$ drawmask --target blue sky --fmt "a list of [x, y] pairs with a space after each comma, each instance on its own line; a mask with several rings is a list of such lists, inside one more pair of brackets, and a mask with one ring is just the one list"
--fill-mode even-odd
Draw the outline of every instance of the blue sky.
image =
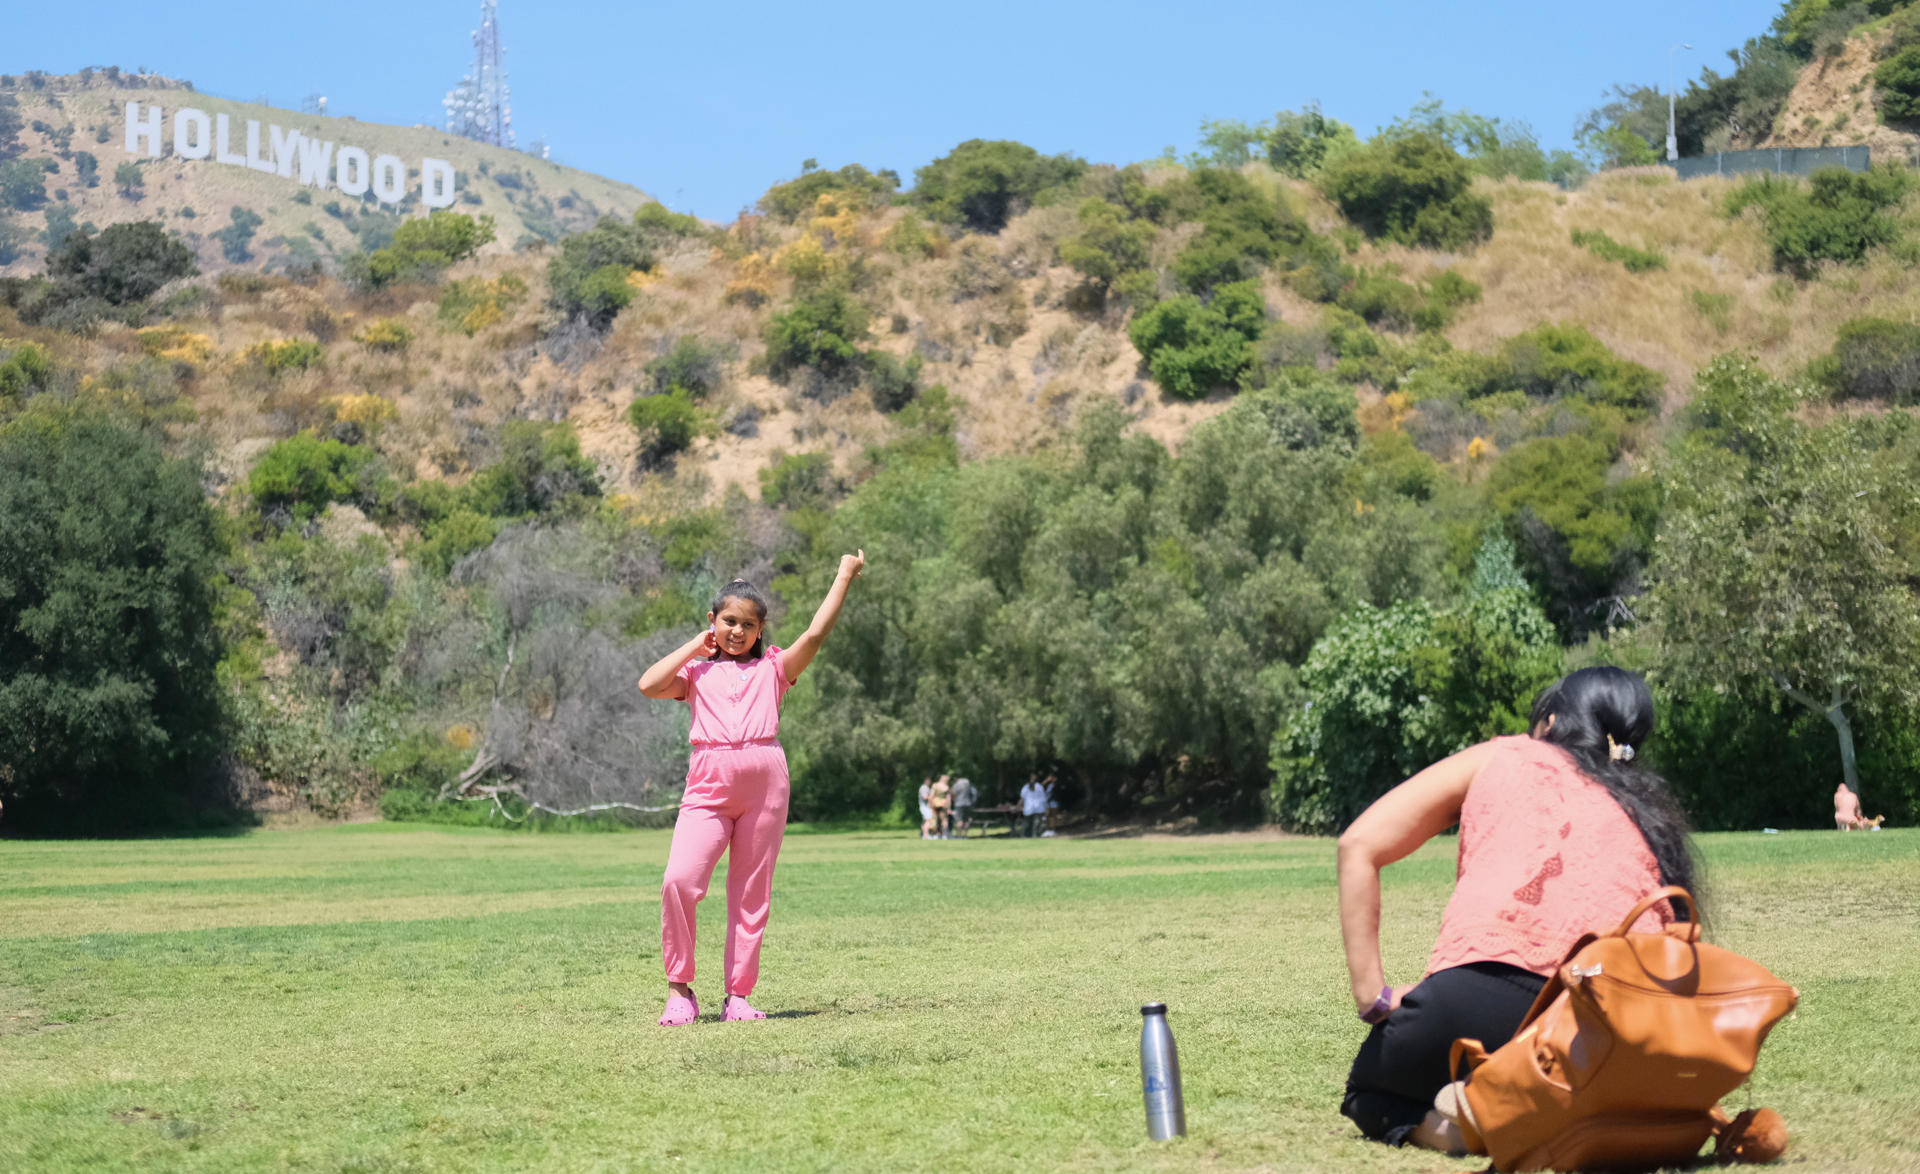
[[[1099, 4], [981, 0], [968, 4], [761, 4], [664, 7], [642, 3], [502, 0], [500, 17], [520, 141], [547, 140], [555, 160], [639, 185], [676, 209], [726, 219], [812, 156], [829, 168], [853, 161], [905, 175], [967, 138], [1011, 138], [1100, 162], [1124, 163], [1194, 146], [1202, 119], [1260, 119], [1311, 101], [1368, 135], [1431, 91], [1452, 107], [1531, 122], [1546, 147], [1571, 146], [1573, 124], [1617, 80], [1665, 86], [1668, 45], [1690, 41], [1695, 50], [1674, 55], [1681, 84], [1706, 64], [1727, 72], [1726, 51], [1765, 31], [1779, 0], [1448, 3], [1442, 0], [1252, 4], [1226, 0], [1195, 8], [1117, 0]], [[88, 64], [151, 68], [216, 94], [296, 108], [309, 91], [329, 95], [329, 112], [389, 123], [441, 122], [441, 99], [467, 68], [480, 5], [470, 0], [283, 5], [219, 0], [30, 4], [20, 0], [6, 16], [0, 73], [70, 72]]]

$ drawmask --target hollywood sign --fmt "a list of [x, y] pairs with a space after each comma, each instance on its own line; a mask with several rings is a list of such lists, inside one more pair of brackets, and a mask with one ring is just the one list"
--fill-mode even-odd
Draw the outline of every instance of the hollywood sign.
[[[404, 199], [408, 170], [400, 158], [384, 154], [371, 156], [361, 148], [313, 139], [302, 132], [268, 124], [264, 137], [259, 120], [246, 120], [243, 152], [234, 152], [229, 114], [212, 115], [195, 108], [176, 109], [171, 125], [172, 154], [187, 159], [213, 158], [216, 162], [294, 179], [302, 185], [324, 189], [331, 183], [348, 196], [361, 197], [369, 191], [382, 203], [398, 204]], [[157, 159], [162, 153], [164, 123], [162, 107], [127, 101], [125, 119], [125, 151]], [[457, 197], [454, 168], [445, 160], [422, 158], [420, 203], [429, 209], [450, 207]]]

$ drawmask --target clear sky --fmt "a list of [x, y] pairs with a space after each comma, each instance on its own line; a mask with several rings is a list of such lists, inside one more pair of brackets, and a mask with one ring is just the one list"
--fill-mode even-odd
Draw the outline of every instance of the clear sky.
[[[1006, 138], [1116, 164], [1193, 148], [1202, 119], [1258, 119], [1313, 101], [1368, 136], [1431, 91], [1451, 107], [1530, 122], [1547, 148], [1570, 146], [1574, 123], [1616, 81], [1665, 86], [1669, 45], [1691, 41], [1694, 50], [1673, 55], [1681, 83], [1707, 65], [1727, 73], [1726, 52], [1767, 29], [1779, 0], [1610, 0], [1606, 3], [1415, 0], [1245, 3], [1027, 2], [771, 4], [755, 0], [700, 6], [578, 0], [500, 0], [500, 20], [520, 144], [545, 139], [557, 161], [638, 185], [677, 210], [727, 219], [813, 156], [826, 168], [852, 162], [899, 171], [910, 184], [913, 170], [969, 138]], [[0, 7], [0, 73], [70, 72], [89, 64], [139, 68], [190, 80], [207, 93], [295, 108], [310, 91], [329, 96], [329, 113], [398, 124], [442, 123], [441, 99], [467, 69], [480, 6], [475, 0], [264, 5], [255, 0], [91, 0], [78, 4], [5, 0]]]

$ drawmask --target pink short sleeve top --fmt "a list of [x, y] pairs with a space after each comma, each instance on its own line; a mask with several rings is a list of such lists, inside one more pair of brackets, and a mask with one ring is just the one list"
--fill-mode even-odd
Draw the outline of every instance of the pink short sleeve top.
[[[1456, 887], [1446, 907], [1426, 973], [1477, 961], [1503, 962], [1541, 975], [1551, 975], [1581, 934], [1612, 930], [1633, 905], [1660, 886], [1659, 867], [1643, 836], [1615, 798], [1586, 776], [1565, 749], [1525, 736], [1495, 738], [1496, 752], [1472, 780], [1461, 812]], [[1674, 915], [1663, 901], [1634, 924], [1635, 932], [1655, 932]]]
[[769, 741], [778, 737], [779, 707], [791, 685], [785, 670], [781, 647], [769, 646], [762, 657], [745, 661], [695, 659], [682, 666], [676, 675], [688, 683], [687, 698], [692, 714], [690, 740], [695, 746]]

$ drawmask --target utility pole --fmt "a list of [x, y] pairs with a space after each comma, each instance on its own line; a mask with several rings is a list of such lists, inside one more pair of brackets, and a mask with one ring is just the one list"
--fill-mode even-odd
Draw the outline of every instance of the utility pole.
[[1669, 117], [1666, 141], [1666, 160], [1672, 163], [1678, 159], [1675, 113], [1675, 89], [1673, 65], [1673, 55], [1676, 50], [1692, 50], [1691, 44], [1682, 43], [1669, 47]]

